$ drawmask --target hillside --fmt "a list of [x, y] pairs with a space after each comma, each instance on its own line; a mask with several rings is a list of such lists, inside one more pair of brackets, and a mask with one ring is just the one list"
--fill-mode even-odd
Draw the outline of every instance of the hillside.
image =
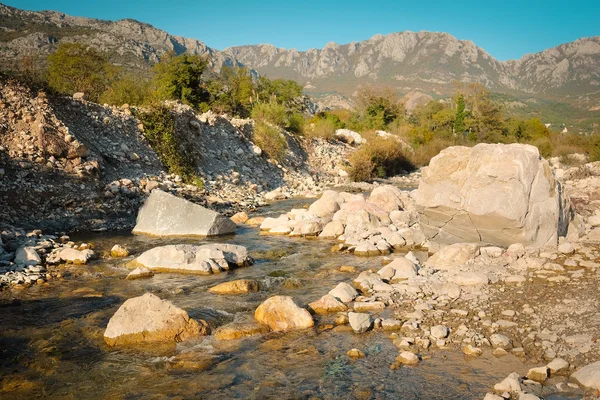
[[217, 50], [211, 48], [198, 40], [171, 35], [150, 25], [130, 19], [115, 21], [104, 21], [90, 18], [74, 17], [54, 11], [29, 12], [0, 4], [0, 56], [3, 68], [14, 68], [25, 57], [33, 57], [42, 60], [55, 49], [59, 41], [87, 43], [109, 54], [112, 62], [132, 68], [147, 68], [157, 62], [163, 54], [171, 51], [177, 54], [187, 53], [207, 56], [213, 68], [219, 69], [224, 65], [239, 65], [237, 61]]
[[461, 40], [447, 33], [431, 32], [402, 32], [374, 36], [368, 40], [346, 44], [328, 43], [324, 48], [305, 51], [277, 48], [268, 44], [231, 47], [221, 51], [209, 47], [199, 40], [174, 36], [150, 25], [133, 20], [106, 21], [72, 16], [52, 11], [33, 12], [21, 10], [0, 4], [0, 69], [16, 69], [26, 60], [43, 64], [46, 57], [62, 41], [87, 43], [109, 54], [112, 62], [129, 68], [144, 69], [159, 61], [161, 56], [167, 52], [198, 54], [207, 56], [213, 69], [218, 70], [224, 65], [244, 65], [270, 78], [294, 79], [304, 86], [305, 92], [326, 105], [349, 106], [352, 102], [352, 95], [360, 85], [369, 84], [391, 86], [403, 95], [413, 91], [421, 91], [435, 98], [453, 93], [455, 82], [480, 82], [493, 91], [521, 98], [534, 98], [570, 104], [584, 110], [600, 110], [600, 37], [584, 38], [533, 54], [526, 55], [519, 60], [499, 61], [471, 41]]

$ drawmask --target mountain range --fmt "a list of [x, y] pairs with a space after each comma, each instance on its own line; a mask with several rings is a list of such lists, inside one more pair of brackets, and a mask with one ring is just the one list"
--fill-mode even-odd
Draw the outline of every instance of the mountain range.
[[319, 97], [330, 95], [342, 99], [349, 99], [361, 84], [393, 86], [401, 94], [418, 91], [434, 95], [446, 95], [452, 92], [455, 82], [480, 82], [493, 91], [518, 96], [565, 102], [587, 110], [600, 110], [600, 36], [584, 38], [510, 61], [499, 61], [471, 41], [461, 40], [447, 33], [429, 32], [401, 32], [384, 35], [377, 34], [368, 40], [346, 44], [329, 43], [323, 48], [304, 51], [278, 48], [268, 44], [237, 46], [220, 51], [209, 47], [199, 40], [175, 36], [147, 24], [132, 20], [107, 21], [71, 16], [55, 11], [26, 11], [0, 4], [0, 68], [15, 68], [24, 56], [32, 56], [42, 60], [55, 49], [58, 43], [73, 41], [86, 43], [109, 54], [112, 61], [130, 68], [147, 68], [158, 61], [165, 52], [200, 54], [207, 57], [213, 70], [218, 70], [224, 65], [246, 66], [267, 77], [293, 79], [303, 85], [307, 94]]

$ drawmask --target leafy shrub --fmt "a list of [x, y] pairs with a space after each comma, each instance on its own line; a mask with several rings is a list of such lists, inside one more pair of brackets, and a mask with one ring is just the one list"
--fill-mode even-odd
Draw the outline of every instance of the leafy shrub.
[[528, 142], [530, 144], [537, 147], [541, 156], [545, 158], [551, 158], [553, 149], [551, 140], [547, 137], [539, 137], [537, 138], [532, 140]]
[[76, 92], [85, 92], [89, 100], [97, 101], [99, 97], [107, 88], [117, 73], [117, 68], [109, 63], [107, 57], [103, 54], [92, 48], [80, 43], [61, 43], [56, 52], [48, 56], [48, 83], [50, 87], [60, 93], [71, 95]]
[[596, 135], [591, 138], [590, 143], [589, 158], [591, 162], [600, 161], [600, 135]]
[[417, 167], [422, 167], [428, 165], [431, 159], [437, 155], [443, 150], [448, 147], [458, 145], [453, 141], [436, 138], [424, 145], [415, 147], [414, 150], [410, 156], [411, 162]]
[[257, 121], [261, 121], [268, 122], [274, 125], [281, 127], [286, 127], [288, 123], [288, 119], [286, 109], [284, 105], [273, 102], [266, 103], [259, 103], [254, 106], [251, 114], [253, 119]]
[[154, 76], [153, 83], [155, 87], [156, 97], [160, 100], [178, 100], [188, 105], [196, 107], [207, 95], [204, 89], [201, 77], [207, 65], [207, 61], [199, 55], [195, 55], [183, 54], [175, 57], [173, 53], [167, 53], [162, 60], [153, 66]]
[[144, 134], [153, 149], [157, 154], [161, 162], [166, 168], [171, 173], [179, 175], [183, 178], [185, 182], [195, 184], [202, 187], [203, 185], [200, 179], [197, 175], [197, 167], [195, 161], [192, 156], [185, 151], [185, 146], [181, 143], [181, 139], [177, 134], [176, 129], [175, 118], [171, 110], [163, 106], [159, 106], [148, 111], [144, 111], [137, 114], [137, 116], [144, 126]]
[[110, 86], [100, 97], [100, 102], [106, 104], [119, 106], [125, 104], [134, 105], [141, 105], [147, 103], [149, 100], [151, 95], [150, 90], [150, 83], [132, 75], [126, 75], [114, 81]]
[[414, 167], [410, 160], [404, 155], [402, 145], [397, 139], [393, 138], [371, 138], [350, 156], [351, 169], [349, 175], [355, 181], [363, 181], [372, 179], [376, 177], [383, 178], [393, 176], [403, 172], [414, 170]]
[[335, 136], [336, 126], [335, 122], [330, 119], [317, 118], [310, 130], [306, 132], [308, 137], [318, 138], [322, 138], [328, 140], [332, 140]]
[[293, 133], [299, 134], [303, 134], [304, 132], [305, 119], [303, 115], [300, 113], [292, 113], [289, 117], [288, 119], [287, 130]]
[[288, 147], [287, 142], [277, 128], [261, 121], [256, 121], [253, 134], [253, 141], [258, 146], [270, 157], [278, 161], [282, 161], [285, 157]]

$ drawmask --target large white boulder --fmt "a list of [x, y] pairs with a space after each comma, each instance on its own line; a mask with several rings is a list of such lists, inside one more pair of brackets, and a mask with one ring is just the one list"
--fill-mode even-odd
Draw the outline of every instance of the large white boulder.
[[423, 169], [422, 179], [415, 195], [422, 229], [427, 237], [441, 243], [474, 242], [486, 243], [506, 247], [514, 243], [537, 246], [556, 244], [558, 236], [565, 234], [568, 223], [568, 208], [560, 186], [554, 178], [548, 162], [540, 157], [538, 149], [534, 146], [518, 144], [479, 144], [471, 148], [458, 146], [448, 148], [432, 159], [428, 167]]
[[162, 299], [150, 293], [140, 296], [126, 300], [109, 321], [104, 336], [105, 342], [110, 346], [148, 342], [179, 342], [192, 337], [208, 334], [208, 325], [203, 321], [199, 322], [190, 318], [185, 310], [178, 308], [170, 302]]
[[368, 201], [374, 204], [389, 213], [393, 211], [403, 210], [405, 201], [408, 199], [408, 193], [403, 192], [397, 187], [390, 185], [384, 185], [376, 188], [370, 194]]
[[198, 246], [185, 244], [161, 246], [149, 250], [143, 253], [132, 262], [136, 266], [143, 266], [151, 270], [158, 271], [168, 271], [194, 273], [206, 275], [223, 271], [235, 266], [243, 267], [251, 265], [253, 261], [244, 246], [228, 244], [215, 244], [217, 243]]
[[571, 375], [571, 379], [575, 381], [585, 387], [600, 390], [600, 360], [591, 364], [589, 364], [581, 368]]
[[345, 201], [344, 197], [337, 192], [330, 190], [326, 190], [320, 198], [309, 206], [308, 211], [312, 215], [319, 217], [324, 217], [331, 216], [339, 210], [340, 210], [341, 206]]
[[145, 234], [153, 236], [214, 236], [235, 233], [236, 225], [232, 220], [218, 213], [186, 200], [157, 189], [154, 189], [138, 213], [136, 225], [133, 230], [133, 234]]

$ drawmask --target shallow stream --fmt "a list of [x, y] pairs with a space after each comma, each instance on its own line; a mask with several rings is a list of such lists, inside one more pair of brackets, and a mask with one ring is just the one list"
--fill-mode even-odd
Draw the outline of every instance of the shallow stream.
[[[381, 266], [381, 257], [363, 258], [329, 252], [333, 242], [260, 235], [257, 228], [242, 227], [235, 236], [198, 240], [162, 239], [113, 233], [81, 235], [72, 240], [91, 242], [99, 252], [108, 251], [115, 243], [126, 245], [134, 255], [157, 245], [222, 241], [247, 246], [257, 261], [254, 266], [210, 276], [157, 273], [153, 278], [130, 281], [123, 279], [127, 274], [126, 261], [98, 260], [87, 266], [72, 266], [64, 270], [64, 278], [20, 291], [0, 292], [0, 399], [47, 398], [76, 399], [188, 399], [193, 398], [314, 399], [468, 399], [481, 398], [498, 382], [514, 371], [524, 374], [530, 367], [511, 355], [501, 358], [493, 357], [489, 351], [479, 358], [466, 358], [458, 350], [430, 351], [430, 357], [415, 367], [390, 368], [398, 353], [385, 332], [377, 331], [361, 334], [323, 329], [334, 317], [317, 317], [315, 329], [283, 334], [271, 334], [240, 340], [218, 342], [210, 336], [172, 346], [144, 346], [140, 348], [110, 348], [103, 342], [103, 332], [111, 316], [126, 299], [151, 292], [187, 310], [192, 317], [204, 319], [214, 328], [241, 316], [250, 316], [262, 301], [275, 294], [290, 295], [301, 306], [325, 294], [339, 282], [350, 280], [356, 275], [338, 272], [340, 265], [354, 265], [358, 271]], [[251, 277], [261, 282], [261, 292], [245, 295], [220, 295], [209, 293], [208, 288], [220, 282]], [[308, 204], [311, 200], [282, 201], [261, 211], [262, 215], [276, 214]], [[361, 349], [367, 356], [358, 360], [350, 359], [345, 353], [352, 348]]]

